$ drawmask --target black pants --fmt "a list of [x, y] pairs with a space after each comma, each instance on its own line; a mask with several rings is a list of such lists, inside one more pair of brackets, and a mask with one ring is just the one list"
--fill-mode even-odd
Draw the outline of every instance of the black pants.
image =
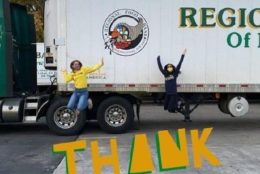
[[178, 95], [176, 94], [167, 94], [165, 95], [164, 104], [164, 110], [168, 110], [169, 112], [173, 112], [177, 110], [178, 106]]

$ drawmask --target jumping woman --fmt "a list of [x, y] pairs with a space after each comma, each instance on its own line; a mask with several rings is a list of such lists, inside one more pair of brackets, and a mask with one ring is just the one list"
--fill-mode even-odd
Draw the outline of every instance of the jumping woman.
[[66, 83], [71, 82], [69, 81], [74, 81], [75, 87], [75, 89], [72, 95], [71, 96], [69, 101], [67, 105], [67, 108], [74, 110], [75, 109], [76, 116], [77, 115], [79, 115], [81, 111], [83, 111], [88, 105], [88, 88], [87, 75], [93, 72], [98, 70], [104, 65], [104, 61], [102, 57], [101, 63], [90, 67], [84, 66], [82, 66], [82, 64], [79, 60], [75, 60], [71, 62], [70, 67], [72, 71], [73, 72], [69, 73], [65, 70], [62, 70]]
[[160, 56], [157, 57], [157, 61], [159, 69], [164, 76], [165, 78], [165, 93], [166, 93], [164, 101], [164, 110], [168, 110], [170, 112], [176, 112], [179, 110], [178, 105], [177, 85], [177, 80], [181, 67], [183, 61], [186, 53], [186, 49], [185, 49], [182, 54], [181, 58], [177, 66], [175, 67], [173, 64], [169, 63], [164, 66], [164, 68], [163, 68], [160, 60]]

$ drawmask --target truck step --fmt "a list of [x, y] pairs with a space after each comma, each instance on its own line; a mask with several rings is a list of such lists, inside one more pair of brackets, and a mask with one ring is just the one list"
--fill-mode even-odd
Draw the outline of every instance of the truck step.
[[36, 123], [37, 119], [37, 117], [35, 116], [25, 116], [23, 122], [26, 123]]
[[34, 102], [32, 103], [25, 103], [25, 109], [37, 109], [38, 107], [38, 103]]
[[37, 96], [30, 96], [25, 98], [27, 99], [25, 100], [37, 100], [41, 97]]

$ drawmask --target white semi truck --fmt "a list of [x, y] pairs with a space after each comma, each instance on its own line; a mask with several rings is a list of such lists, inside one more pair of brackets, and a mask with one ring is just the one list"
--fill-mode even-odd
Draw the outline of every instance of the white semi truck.
[[[121, 133], [130, 129], [133, 124], [136, 115], [139, 120], [140, 103], [141, 105], [140, 93], [164, 93], [164, 79], [158, 68], [156, 58], [160, 54], [163, 64], [172, 63], [177, 65], [184, 47], [188, 50], [184, 60], [178, 80], [178, 90], [183, 106], [182, 113], [188, 122], [190, 118], [190, 114], [202, 100], [210, 98], [217, 101], [221, 111], [235, 117], [246, 115], [249, 109], [249, 100], [253, 98], [259, 98], [260, 86], [259, 70], [260, 62], [260, 0], [239, 0], [235, 2], [231, 0], [224, 1], [216, 0], [209, 1], [205, 0], [133, 0], [129, 1], [109, 0], [45, 0], [45, 35], [45, 68], [56, 71], [57, 77], [57, 83], [53, 83], [44, 97], [38, 94], [27, 96], [20, 100], [26, 102], [28, 98], [37, 98], [34, 105], [37, 112], [29, 117], [33, 122], [46, 115], [49, 128], [59, 134], [67, 135], [78, 133], [83, 127], [86, 119], [97, 119], [101, 128], [110, 133]], [[73, 83], [66, 84], [61, 73], [62, 68], [70, 71], [70, 62], [76, 59], [80, 60], [84, 65], [92, 65], [98, 63], [103, 56], [105, 64], [100, 71], [93, 73], [88, 76], [90, 97], [93, 101], [93, 108], [77, 117], [73, 111], [66, 108], [67, 100], [74, 88]], [[190, 104], [194, 104], [192, 109]]]

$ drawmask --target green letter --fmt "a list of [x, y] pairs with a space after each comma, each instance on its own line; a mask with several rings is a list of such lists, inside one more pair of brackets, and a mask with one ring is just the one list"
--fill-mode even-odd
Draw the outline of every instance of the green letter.
[[249, 15], [249, 20], [248, 18], [250, 25], [254, 28], [260, 28], [260, 23], [259, 25], [255, 24], [254, 19], [255, 12], [256, 12], [260, 13], [260, 8], [255, 8], [257, 9], [252, 10]]
[[249, 48], [249, 44], [250, 38], [251, 33], [249, 32], [247, 33], [246, 33], [244, 38], [245, 44], [244, 48], [245, 46], [245, 48]]
[[241, 27], [246, 27], [246, 19], [245, 21], [246, 17], [245, 15], [246, 9], [244, 8], [242, 8], [238, 10], [239, 12], [239, 23], [240, 21], [239, 26], [239, 27], [243, 28]]
[[233, 27], [235, 24], [235, 17], [227, 17], [227, 21], [231, 21], [227, 24], [225, 23], [223, 19], [224, 14], [226, 11], [230, 13], [231, 15], [235, 14], [235, 10], [231, 8], [225, 8], [221, 10], [220, 11], [218, 15], [218, 21], [220, 25], [220, 26], [227, 27]]
[[216, 26], [216, 23], [215, 22], [210, 24], [211, 23], [206, 23], [208, 22], [207, 19], [214, 19], [214, 16], [215, 8], [201, 8], [201, 27], [212, 27]]
[[[227, 42], [230, 47], [235, 48], [239, 47], [240, 46], [242, 42], [242, 38], [240, 34], [236, 32], [233, 32], [229, 34], [227, 38]], [[234, 43], [233, 45], [231, 40], [233, 36], [233, 35], [237, 36], [237, 41], [238, 39], [237, 44], [234, 45]]]
[[[194, 17], [196, 14], [196, 9], [192, 8], [180, 8], [180, 27], [186, 27], [188, 26], [186, 22], [188, 21], [190, 27], [197, 27], [197, 24], [194, 18]], [[190, 14], [187, 13], [189, 10]]]

